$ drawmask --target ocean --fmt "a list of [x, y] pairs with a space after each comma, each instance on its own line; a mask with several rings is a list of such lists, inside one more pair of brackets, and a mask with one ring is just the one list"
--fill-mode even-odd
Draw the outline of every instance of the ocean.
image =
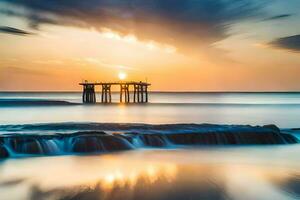
[[[113, 101], [116, 104], [106, 105], [101, 104], [93, 105], [81, 105], [81, 92], [14, 92], [0, 93], [0, 94], [0, 124], [56, 123], [59, 122], [99, 122], [103, 123], [107, 122], [118, 123], [148, 123], [152, 124], [181, 123], [201, 123], [224, 124], [245, 124], [256, 125], [275, 124], [281, 128], [296, 128], [300, 127], [300, 93], [201, 93], [151, 92], [149, 96], [149, 103], [145, 104], [117, 104], [119, 96], [118, 92], [113, 94]], [[58, 102], [50, 103], [54, 101], [65, 101], [73, 103], [80, 103], [75, 105], [62, 105]], [[45, 101], [49, 101], [47, 105], [38, 102]], [[97, 96], [98, 102], [101, 98], [99, 93]], [[6, 103], [9, 99], [10, 104]]]
[[300, 143], [300, 93], [188, 93], [150, 92], [148, 104], [118, 104], [118, 93], [113, 93], [113, 104], [81, 104], [81, 92], [1, 92], [0, 97], [0, 200], [29, 200], [33, 199], [66, 200], [87, 200], [94, 199], [117, 200], [180, 200], [187, 199], [196, 200], [200, 199], [209, 200], [267, 200], [271, 199], [290, 200], [300, 199]]

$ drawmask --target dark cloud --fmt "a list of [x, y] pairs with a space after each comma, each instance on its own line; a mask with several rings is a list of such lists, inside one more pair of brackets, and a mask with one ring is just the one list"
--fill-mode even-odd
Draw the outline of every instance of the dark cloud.
[[275, 20], [279, 20], [288, 18], [292, 16], [292, 14], [281, 14], [283, 15], [278, 15], [274, 16], [264, 19], [264, 21]]
[[14, 5], [25, 7], [28, 12], [25, 16], [30, 22], [30, 26], [35, 28], [42, 24], [55, 24], [93, 28], [101, 31], [104, 29], [110, 29], [124, 35], [129, 34], [133, 34], [142, 40], [154, 40], [159, 42], [171, 44], [182, 48], [186, 47], [193, 48], [207, 47], [216, 42], [228, 37], [228, 30], [233, 23], [249, 18], [256, 17], [261, 14], [261, 9], [264, 4], [265, 0], [255, 1], [257, 0], [153, 0], [149, 1], [141, 0], [91, 0], [87, 1], [81, 0], [17, 0], [2, 0]]
[[45, 18], [43, 15], [34, 13], [22, 13], [11, 10], [5, 9], [0, 9], [0, 14], [2, 14], [8, 16], [17, 17], [21, 17], [27, 19], [28, 19], [28, 24], [30, 28], [37, 30], [39, 29], [39, 25], [42, 24], [46, 24], [59, 25], [59, 24], [56, 20], [46, 16]]
[[0, 26], [0, 33], [3, 33], [17, 35], [24, 36], [34, 34], [30, 32], [29, 32], [19, 29], [7, 26]]
[[296, 52], [300, 52], [300, 35], [294, 35], [292, 36], [291, 36], [279, 38], [275, 40], [270, 43], [271, 45], [277, 48], [281, 48]]

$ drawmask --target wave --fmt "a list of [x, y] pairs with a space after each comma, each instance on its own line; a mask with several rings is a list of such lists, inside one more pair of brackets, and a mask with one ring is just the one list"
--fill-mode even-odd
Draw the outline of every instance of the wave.
[[260, 126], [238, 125], [223, 125], [201, 124], [164, 124], [160, 125], [148, 124], [126, 124], [104, 123], [59, 123], [55, 124], [36, 124], [14, 125], [4, 125], [0, 126], [0, 131], [2, 134], [0, 137], [0, 158], [19, 157], [23, 157], [37, 155], [62, 155], [73, 154], [98, 153], [145, 148], [184, 148], [189, 146], [214, 145], [261, 145], [284, 144], [291, 144], [298, 143], [298, 139], [291, 134], [284, 133], [274, 125]]

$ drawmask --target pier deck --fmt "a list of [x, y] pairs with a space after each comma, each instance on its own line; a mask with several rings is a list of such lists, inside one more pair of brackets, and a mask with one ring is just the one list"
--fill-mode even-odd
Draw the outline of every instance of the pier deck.
[[83, 93], [82, 97], [83, 103], [95, 103], [97, 102], [96, 97], [95, 87], [97, 86], [101, 86], [102, 90], [101, 91], [101, 103], [110, 103], [112, 102], [111, 93], [111, 87], [116, 85], [120, 87], [120, 102], [122, 103], [124, 98], [124, 103], [129, 103], [131, 102], [130, 95], [130, 88], [133, 88], [133, 103], [147, 103], [148, 101], [148, 88], [151, 84], [144, 82], [140, 81], [140, 82], [131, 81], [123, 82], [124, 81], [116, 82], [90, 82], [86, 81], [78, 84], [83, 86]]

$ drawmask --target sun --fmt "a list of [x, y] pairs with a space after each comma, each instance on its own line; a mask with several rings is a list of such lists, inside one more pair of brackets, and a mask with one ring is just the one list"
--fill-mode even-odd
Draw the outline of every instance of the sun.
[[122, 80], [126, 79], [127, 75], [125, 72], [119, 72], [118, 76], [120, 80]]

